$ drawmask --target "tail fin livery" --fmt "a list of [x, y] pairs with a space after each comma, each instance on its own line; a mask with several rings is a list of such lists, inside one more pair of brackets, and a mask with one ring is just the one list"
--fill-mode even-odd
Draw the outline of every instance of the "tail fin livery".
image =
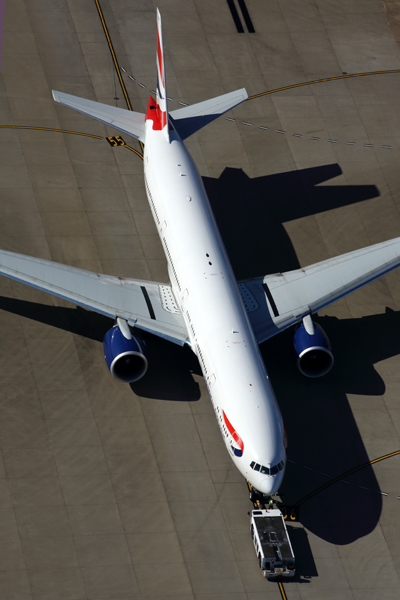
[[[145, 121], [149, 120], [153, 122], [152, 129], [162, 131], [169, 142], [169, 122], [167, 100], [165, 65], [160, 12], [157, 8], [157, 48], [156, 55], [157, 71], [156, 100], [150, 97], [146, 115], [80, 98], [59, 92], [53, 91], [54, 100], [115, 128], [145, 143], [146, 132]], [[170, 115], [171, 128], [174, 127], [182, 140], [188, 137], [224, 113], [248, 98], [246, 90], [242, 89], [224, 95], [189, 106], [172, 111]]]
[[164, 50], [163, 45], [161, 16], [159, 11], [157, 8], [157, 84], [156, 88], [157, 92], [156, 97], [156, 101], [160, 112], [161, 122], [161, 127], [167, 138], [169, 138], [168, 131], [168, 116], [167, 95], [166, 86], [165, 65]]
[[157, 48], [156, 55], [157, 73], [156, 96], [156, 102], [150, 97], [146, 116], [146, 120], [153, 120], [153, 129], [162, 131], [169, 142], [169, 131], [168, 116], [167, 97], [166, 86], [165, 65], [162, 32], [161, 14], [157, 8]]

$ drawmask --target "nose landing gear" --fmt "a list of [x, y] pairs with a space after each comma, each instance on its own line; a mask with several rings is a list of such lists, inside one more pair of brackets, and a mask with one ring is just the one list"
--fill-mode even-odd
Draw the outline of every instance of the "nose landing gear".
[[268, 503], [269, 505], [272, 500], [270, 496], [267, 496], [260, 492], [255, 488], [248, 482], [247, 483], [249, 490], [249, 496], [250, 500], [255, 506], [259, 506], [264, 505]]

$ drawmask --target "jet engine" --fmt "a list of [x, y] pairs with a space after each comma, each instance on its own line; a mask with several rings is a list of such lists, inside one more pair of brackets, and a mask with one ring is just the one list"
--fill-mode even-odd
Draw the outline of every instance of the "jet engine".
[[293, 339], [295, 350], [298, 356], [297, 364], [299, 369], [302, 374], [308, 377], [314, 378], [322, 376], [328, 373], [333, 366], [334, 360], [329, 340], [326, 334], [320, 325], [313, 322], [309, 314], [303, 320], [302, 324], [296, 329]]
[[130, 327], [126, 321], [118, 318], [115, 326], [107, 332], [103, 340], [104, 356], [108, 367], [113, 377], [119, 381], [127, 383], [131, 383], [136, 381], [143, 377], [147, 370], [148, 366], [148, 362], [145, 353], [145, 343], [132, 334]]

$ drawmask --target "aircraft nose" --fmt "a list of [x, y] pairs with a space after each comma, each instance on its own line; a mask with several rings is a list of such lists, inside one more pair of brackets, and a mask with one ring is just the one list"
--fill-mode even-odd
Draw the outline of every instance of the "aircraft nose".
[[257, 489], [264, 494], [269, 495], [271, 495], [277, 491], [277, 482], [274, 477], [271, 477], [267, 479], [263, 479], [257, 486]]

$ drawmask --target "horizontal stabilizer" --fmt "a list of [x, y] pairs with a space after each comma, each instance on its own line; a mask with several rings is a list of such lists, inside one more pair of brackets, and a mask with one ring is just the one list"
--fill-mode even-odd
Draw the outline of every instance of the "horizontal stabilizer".
[[185, 139], [220, 116], [244, 101], [248, 99], [248, 94], [243, 87], [242, 89], [211, 99], [170, 112], [169, 115], [172, 119], [174, 126], [182, 140]]
[[145, 114], [139, 113], [89, 100], [52, 90], [54, 100], [79, 112], [80, 112], [133, 137], [144, 143], [145, 139]]

